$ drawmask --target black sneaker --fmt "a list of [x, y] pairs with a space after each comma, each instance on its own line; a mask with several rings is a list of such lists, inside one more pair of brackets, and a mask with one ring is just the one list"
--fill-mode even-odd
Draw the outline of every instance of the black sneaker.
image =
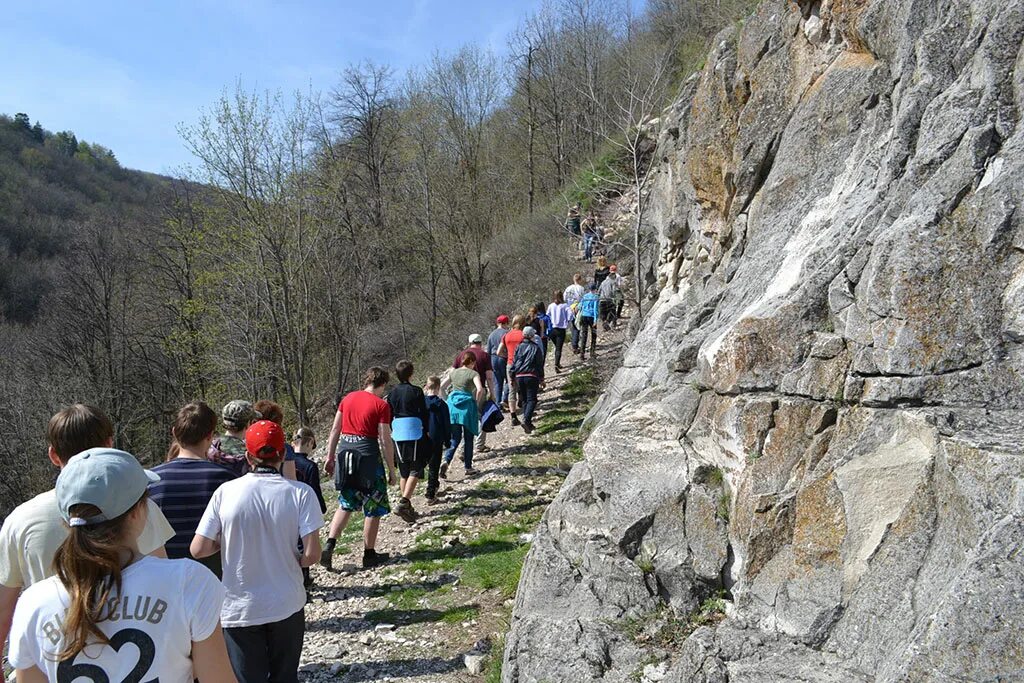
[[449, 462], [443, 462], [440, 468], [439, 475], [440, 479], [447, 479], [447, 474], [449, 466]]
[[480, 473], [479, 470], [475, 469], [471, 467], [467, 467], [469, 468], [465, 468], [465, 476], [470, 477], [478, 475]]
[[511, 416], [511, 424], [514, 426], [519, 426], [520, 422], [516, 414], [514, 412]]
[[383, 565], [389, 561], [390, 557], [390, 553], [379, 553], [372, 549], [365, 549], [364, 551], [362, 563], [363, 568], [371, 568]]
[[320, 561], [321, 566], [329, 571], [332, 570], [333, 557], [336, 541], [337, 540], [329, 538], [324, 545]]
[[527, 435], [532, 434], [535, 429], [535, 426], [531, 423], [525, 423], [524, 421], [523, 428], [524, 430]]

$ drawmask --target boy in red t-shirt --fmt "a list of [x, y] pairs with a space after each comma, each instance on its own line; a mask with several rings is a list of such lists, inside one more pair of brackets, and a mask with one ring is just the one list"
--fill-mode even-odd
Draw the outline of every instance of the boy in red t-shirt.
[[[510, 363], [514, 359], [516, 350], [524, 340], [523, 331], [526, 321], [525, 317], [517, 314], [513, 319], [512, 328], [503, 338], [499, 346], [499, 354], [506, 353]], [[519, 425], [517, 414], [518, 404], [518, 395], [517, 384], [510, 376], [509, 387], [509, 408], [512, 425]]]
[[[378, 461], [377, 475], [369, 492], [343, 486], [339, 491], [339, 507], [332, 520], [321, 560], [322, 566], [331, 570], [336, 539], [345, 528], [353, 512], [362, 509], [364, 516], [364, 544], [363, 567], [368, 568], [385, 563], [390, 556], [385, 553], [377, 553], [375, 547], [381, 517], [391, 512], [387, 490], [388, 484], [395, 484], [397, 480], [395, 469], [394, 446], [391, 436], [391, 408], [383, 399], [389, 379], [388, 372], [381, 367], [372, 367], [364, 375], [364, 390], [348, 393], [339, 404], [328, 442], [326, 469], [328, 475], [334, 475], [337, 446], [340, 438], [345, 449], [358, 451], [365, 457], [376, 457]], [[379, 461], [382, 449], [387, 467], [387, 475], [385, 479], [384, 463]]]

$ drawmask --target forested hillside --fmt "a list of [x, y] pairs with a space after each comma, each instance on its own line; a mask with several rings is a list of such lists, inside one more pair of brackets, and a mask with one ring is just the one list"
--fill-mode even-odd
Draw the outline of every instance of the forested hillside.
[[[0, 484], [0, 513], [50, 482], [43, 435], [47, 417], [61, 404], [82, 399], [101, 405], [115, 419], [118, 445], [155, 460], [166, 450], [168, 415], [183, 402], [198, 396], [217, 406], [232, 398], [275, 398], [287, 407], [289, 424], [312, 422], [369, 362], [408, 357], [435, 364], [500, 311], [533, 298], [546, 300], [567, 281], [571, 248], [562, 226], [567, 207], [640, 183], [647, 134], [642, 123], [658, 115], [687, 73], [696, 68], [715, 30], [738, 16], [748, 0], [654, 0], [641, 15], [619, 0], [557, 0], [525, 20], [508, 38], [507, 56], [500, 58], [472, 44], [452, 54], [437, 54], [423, 67], [401, 75], [385, 65], [364, 63], [343, 68], [331, 92], [287, 95], [231, 88], [180, 136], [199, 161], [186, 180], [165, 179], [120, 168], [109, 149], [76, 141], [72, 133], [49, 134], [23, 116], [0, 119], [0, 289], [3, 293], [0, 366], [0, 459], [8, 474]], [[638, 240], [622, 240], [624, 257], [643, 247]]]

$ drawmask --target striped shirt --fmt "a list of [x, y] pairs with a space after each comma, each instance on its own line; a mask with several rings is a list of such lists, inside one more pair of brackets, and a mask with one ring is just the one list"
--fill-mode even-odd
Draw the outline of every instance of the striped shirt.
[[176, 534], [164, 547], [170, 559], [191, 558], [189, 547], [198, 526], [213, 494], [220, 485], [236, 478], [236, 474], [225, 467], [208, 461], [180, 457], [153, 468], [162, 480], [150, 484], [148, 489], [150, 497], [161, 509]]

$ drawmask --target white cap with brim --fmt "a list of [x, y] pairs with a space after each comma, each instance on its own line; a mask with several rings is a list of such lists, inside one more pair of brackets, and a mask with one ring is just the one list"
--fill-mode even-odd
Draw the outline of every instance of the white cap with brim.
[[536, 336], [536, 330], [530, 326], [526, 326], [522, 331], [524, 338], [532, 338]]
[[483, 336], [479, 334], [471, 334], [468, 339], [470, 344], [483, 344], [484, 340]]
[[[56, 484], [56, 496], [62, 517], [71, 526], [82, 526], [114, 520], [127, 512], [142, 498], [149, 484], [160, 480], [159, 475], [143, 468], [137, 459], [129, 453], [111, 448], [94, 448], [82, 452], [71, 458], [61, 471]], [[90, 504], [100, 510], [100, 514], [86, 519], [72, 516], [69, 511], [74, 505]]]

